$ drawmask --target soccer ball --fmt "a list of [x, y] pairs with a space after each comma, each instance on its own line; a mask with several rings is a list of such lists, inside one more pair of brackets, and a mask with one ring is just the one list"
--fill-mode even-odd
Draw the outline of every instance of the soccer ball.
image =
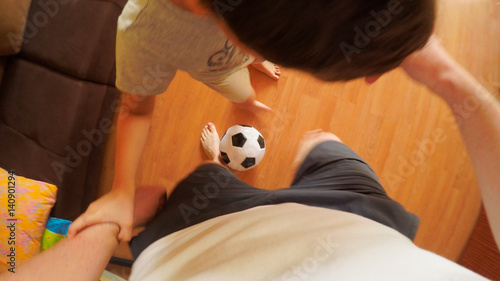
[[261, 134], [254, 127], [243, 125], [235, 125], [237, 126], [230, 127], [221, 138], [220, 147], [221, 159], [232, 169], [239, 171], [245, 171], [251, 169], [260, 163], [264, 156], [265, 152], [265, 141]]

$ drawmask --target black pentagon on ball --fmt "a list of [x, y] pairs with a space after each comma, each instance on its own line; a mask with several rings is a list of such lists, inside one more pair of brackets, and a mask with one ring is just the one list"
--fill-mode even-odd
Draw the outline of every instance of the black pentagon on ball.
[[259, 134], [258, 140], [257, 140], [261, 149], [264, 149], [265, 147], [265, 142], [262, 136], [260, 135]]
[[237, 134], [232, 136], [232, 145], [235, 147], [243, 147], [247, 140], [245, 136], [241, 133], [239, 133]]
[[255, 165], [256, 162], [255, 158], [247, 158], [240, 164], [246, 169], [247, 169]]
[[227, 153], [221, 151], [220, 153], [221, 157], [221, 158], [225, 164], [229, 164], [230, 162], [230, 160], [227, 154]]

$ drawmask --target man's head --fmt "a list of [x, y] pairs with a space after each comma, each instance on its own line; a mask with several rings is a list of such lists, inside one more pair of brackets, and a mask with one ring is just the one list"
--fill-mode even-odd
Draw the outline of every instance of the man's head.
[[435, 11], [435, 0], [335, 0], [200, 0], [203, 5], [223, 21], [224, 25], [237, 37], [240, 42], [263, 57], [280, 65], [306, 71], [323, 80], [330, 81], [338, 81], [379, 75], [396, 67], [410, 54], [424, 46], [433, 31]]

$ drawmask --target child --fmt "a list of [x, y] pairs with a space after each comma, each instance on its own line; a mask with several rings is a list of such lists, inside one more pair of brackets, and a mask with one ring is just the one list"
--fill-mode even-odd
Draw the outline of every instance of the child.
[[255, 92], [251, 85], [247, 67], [251, 65], [277, 81], [280, 76], [280, 71], [277, 66], [267, 61], [261, 61], [242, 51], [235, 46], [218, 27], [214, 20], [207, 16], [200, 15], [186, 7], [176, 1], [142, 0], [132, 0], [127, 3], [118, 21], [117, 48], [117, 88], [126, 93], [149, 96], [163, 93], [168, 87], [178, 69], [187, 72], [195, 79], [203, 83], [236, 104], [254, 111], [270, 109], [255, 100]]

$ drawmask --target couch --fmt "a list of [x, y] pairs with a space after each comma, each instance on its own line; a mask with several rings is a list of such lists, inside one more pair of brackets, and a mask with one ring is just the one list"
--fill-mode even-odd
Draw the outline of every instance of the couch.
[[97, 196], [98, 185], [106, 144], [113, 129], [113, 120], [119, 105], [119, 93], [115, 86], [115, 48], [116, 22], [127, 0], [1, 0], [0, 5], [0, 167], [7, 170], [15, 170], [18, 175], [54, 184], [58, 187], [56, 203], [50, 215], [72, 221], [79, 216]]

